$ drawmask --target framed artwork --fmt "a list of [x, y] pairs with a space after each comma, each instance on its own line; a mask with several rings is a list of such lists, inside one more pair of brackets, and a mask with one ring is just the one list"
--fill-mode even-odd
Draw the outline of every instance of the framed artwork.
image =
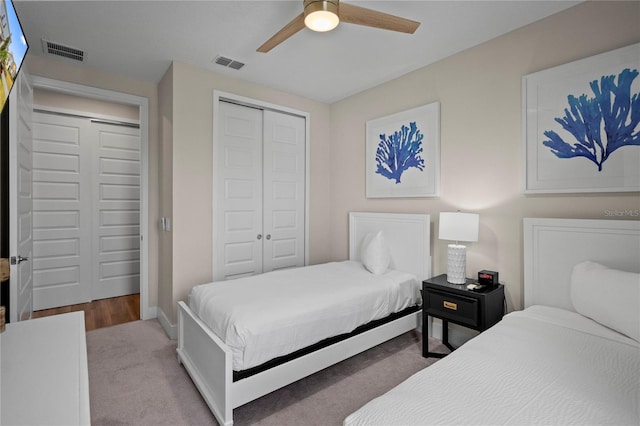
[[439, 197], [440, 177], [440, 105], [438, 101], [426, 105], [372, 120], [366, 122], [366, 198], [417, 197]]
[[535, 193], [628, 192], [640, 190], [640, 43], [629, 46], [524, 76], [522, 81], [523, 107], [524, 193]]

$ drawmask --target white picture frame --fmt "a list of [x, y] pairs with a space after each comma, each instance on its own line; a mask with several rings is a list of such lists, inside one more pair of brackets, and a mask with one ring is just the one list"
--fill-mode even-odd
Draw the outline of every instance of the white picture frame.
[[[636, 109], [640, 100], [640, 75], [636, 74], [640, 69], [640, 47], [639, 43], [524, 76], [522, 80], [524, 194], [547, 193], [625, 192], [640, 191], [640, 146], [625, 143], [640, 132], [639, 122], [631, 132], [618, 132], [614, 144], [609, 142], [605, 134], [605, 126], [611, 125], [614, 114], [599, 114], [600, 111], [611, 111], [617, 105], [625, 104], [625, 91], [619, 89], [630, 85], [626, 95], [637, 96]], [[582, 131], [589, 128], [596, 130], [589, 133], [590, 137], [584, 137]], [[631, 124], [631, 116], [629, 111], [622, 119]], [[613, 106], [609, 108], [603, 104], [608, 98]]]
[[[435, 197], [440, 196], [440, 102], [435, 102], [373, 120], [366, 121], [366, 198]], [[401, 156], [403, 160], [399, 163], [396, 159]]]

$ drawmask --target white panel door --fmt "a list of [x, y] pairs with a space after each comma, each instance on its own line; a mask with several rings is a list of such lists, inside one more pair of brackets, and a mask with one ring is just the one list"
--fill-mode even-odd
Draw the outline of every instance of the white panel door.
[[32, 128], [31, 121], [32, 99], [32, 90], [27, 73], [23, 70], [15, 82], [10, 97], [9, 137], [10, 141], [10, 235], [10, 255], [12, 259], [10, 286], [10, 321], [14, 321], [30, 319], [33, 308], [33, 281], [32, 260], [33, 255], [32, 170]]
[[88, 118], [65, 116], [35, 112], [33, 125], [34, 141], [33, 173], [34, 203], [34, 309], [44, 309], [81, 303], [99, 299], [138, 293], [140, 285], [140, 170], [141, 149], [139, 129], [91, 122]]
[[225, 102], [219, 102], [218, 138], [214, 148], [214, 249], [214, 280], [222, 280], [262, 273], [262, 136], [263, 130], [262, 111]]
[[140, 185], [141, 149], [139, 129], [135, 128], [92, 122], [91, 127], [91, 140], [97, 142], [93, 157], [93, 179], [94, 183], [93, 204], [93, 259], [94, 265], [91, 294], [93, 300], [138, 293], [140, 286]]
[[92, 193], [91, 146], [87, 141], [89, 134], [89, 120], [34, 112], [33, 132], [34, 142], [34, 196], [33, 200], [34, 218], [34, 308], [38, 310], [87, 302], [91, 300], [90, 283], [92, 278], [91, 255], [91, 199]]
[[263, 167], [264, 195], [263, 199], [264, 219], [264, 235], [263, 272], [279, 269], [304, 266], [305, 257], [304, 248], [305, 224], [305, 151], [306, 139], [305, 118], [298, 116], [266, 110], [264, 110], [264, 160]]

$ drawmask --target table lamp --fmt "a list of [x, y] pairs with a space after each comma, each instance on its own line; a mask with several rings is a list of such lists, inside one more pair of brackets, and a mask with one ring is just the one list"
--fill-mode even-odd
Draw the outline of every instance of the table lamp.
[[455, 284], [466, 284], [466, 246], [458, 243], [461, 241], [466, 242], [473, 242], [478, 241], [479, 221], [479, 214], [456, 212], [441, 212], [439, 218], [439, 239], [454, 241], [457, 243], [448, 245], [447, 270], [447, 282]]

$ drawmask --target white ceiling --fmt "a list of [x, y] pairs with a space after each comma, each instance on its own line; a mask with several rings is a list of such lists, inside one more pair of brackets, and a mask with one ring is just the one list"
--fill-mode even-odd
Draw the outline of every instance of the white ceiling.
[[[358, 5], [422, 22], [415, 34], [410, 35], [350, 24], [340, 24], [336, 30], [328, 33], [317, 33], [304, 29], [268, 53], [255, 52], [260, 45], [302, 11], [302, 0], [284, 1], [177, 1], [13, 1], [30, 46], [29, 55], [44, 55], [41, 43], [42, 38], [85, 51], [86, 61], [77, 65], [157, 83], [174, 60], [326, 103], [331, 103], [422, 67], [570, 7], [581, 1], [545, 1], [513, 0], [506, 1], [352, 1]], [[247, 64], [238, 71], [215, 64], [213, 60], [218, 54]]]

